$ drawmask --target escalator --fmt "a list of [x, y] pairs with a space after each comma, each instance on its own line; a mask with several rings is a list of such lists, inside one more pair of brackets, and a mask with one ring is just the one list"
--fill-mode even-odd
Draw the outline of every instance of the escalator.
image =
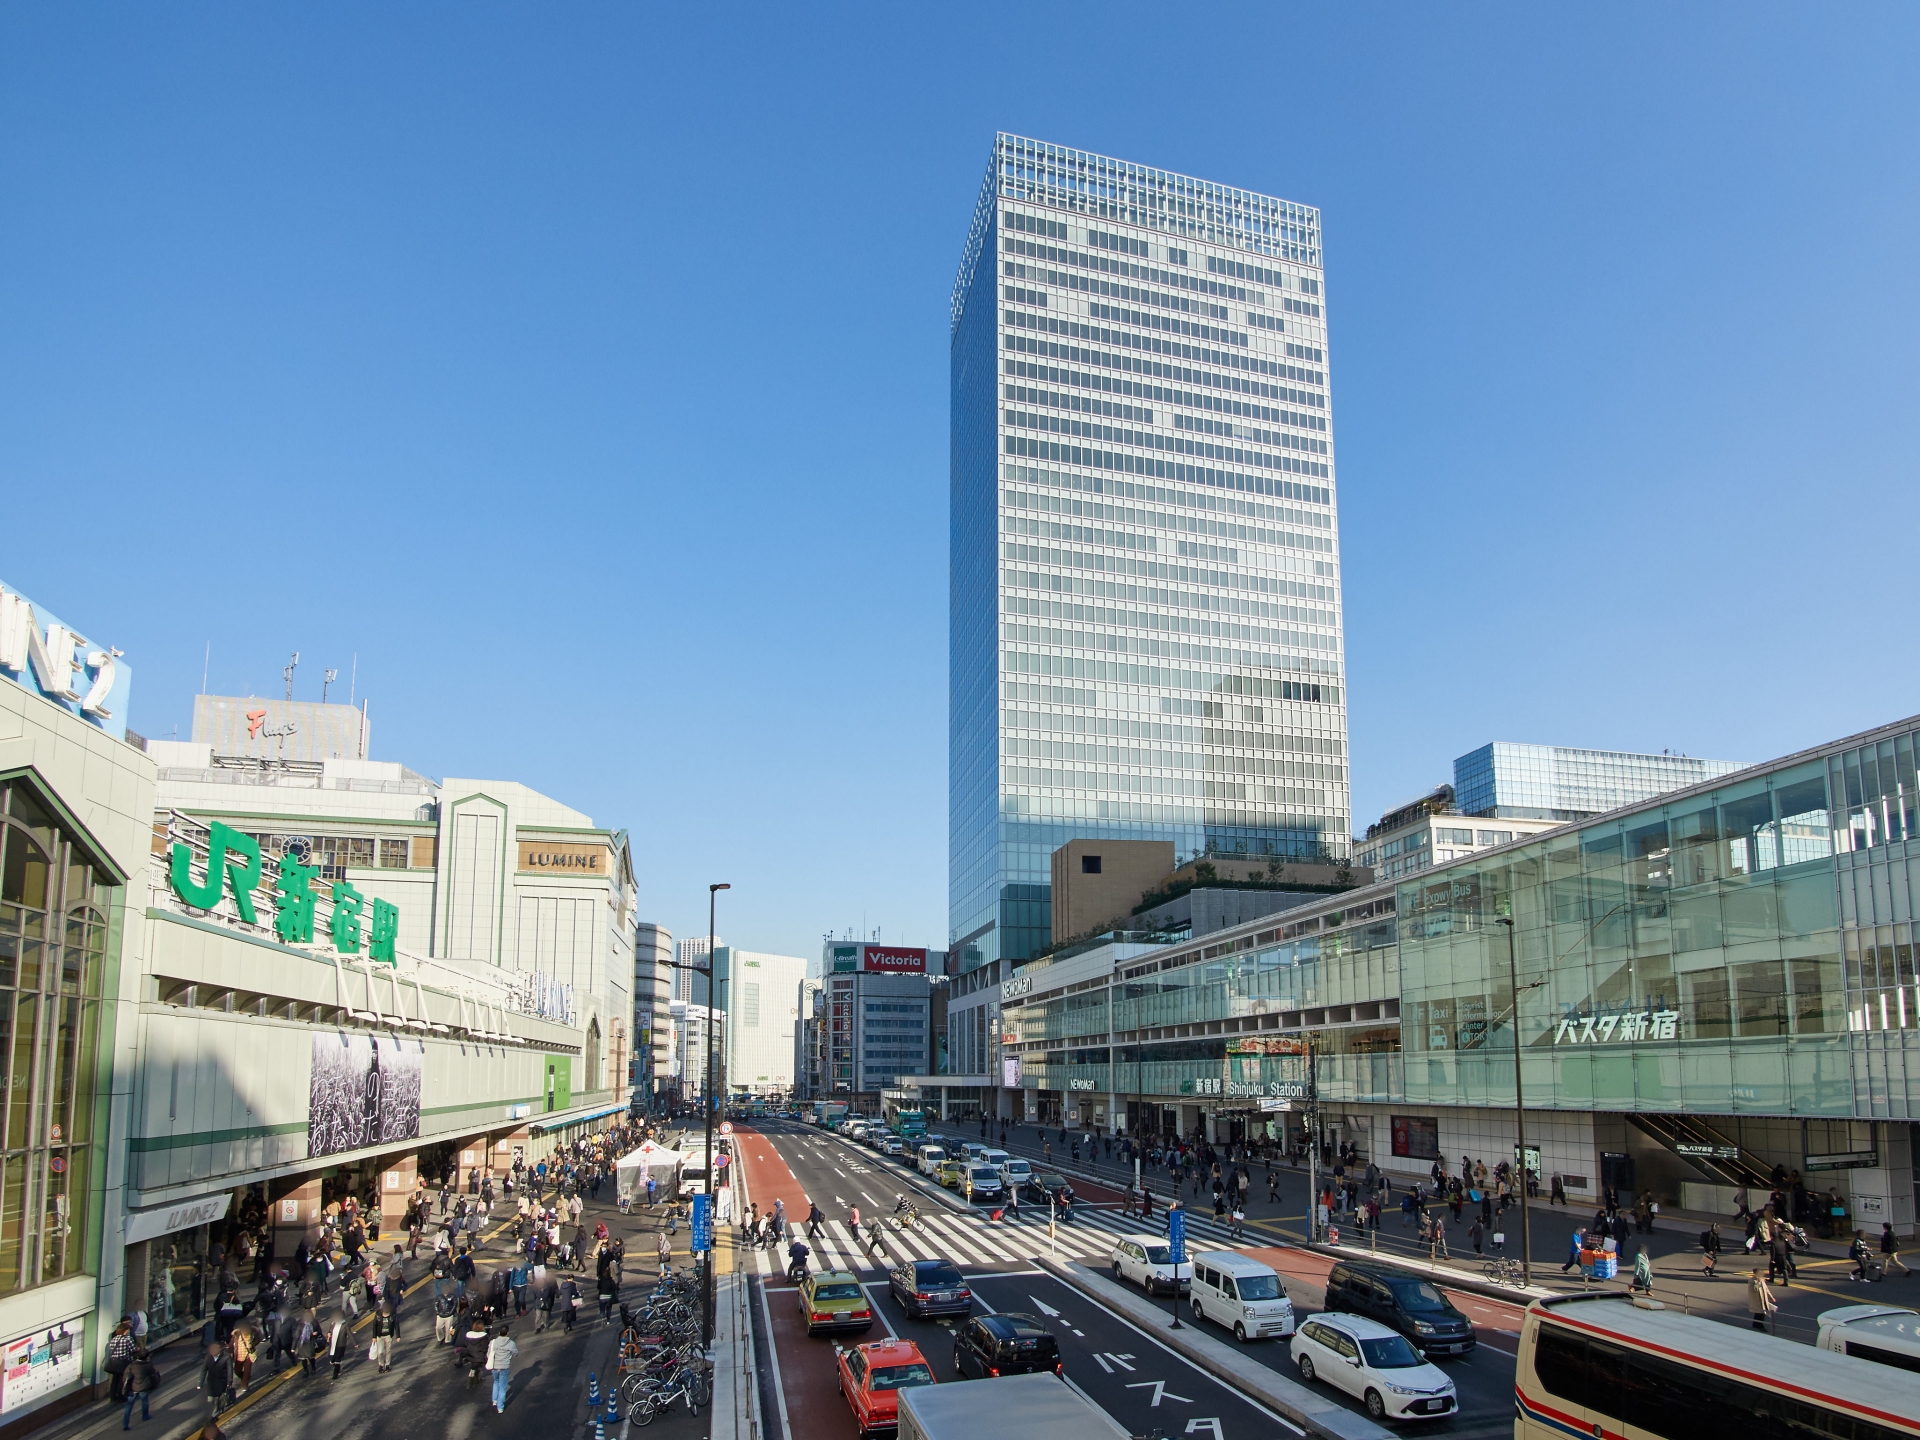
[[1764, 1192], [1771, 1187], [1771, 1167], [1759, 1156], [1743, 1148], [1698, 1118], [1681, 1113], [1627, 1113], [1626, 1118], [1640, 1131], [1714, 1181], [1731, 1187], [1744, 1185]]

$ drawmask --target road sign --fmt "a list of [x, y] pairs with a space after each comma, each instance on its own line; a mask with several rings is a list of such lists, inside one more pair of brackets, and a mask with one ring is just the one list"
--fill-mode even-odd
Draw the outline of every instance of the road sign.
[[724, 1137], [731, 1136], [734, 1132], [734, 1127], [731, 1121], [723, 1121], [719, 1127], [719, 1134]]
[[695, 1253], [712, 1251], [712, 1197], [700, 1192], [692, 1197], [690, 1250]]
[[1187, 1217], [1184, 1208], [1176, 1207], [1168, 1211], [1168, 1237], [1170, 1245], [1171, 1261], [1175, 1266], [1186, 1263], [1186, 1225]]
[[1260, 1111], [1272, 1113], [1287, 1112], [1292, 1111], [1292, 1100], [1267, 1097], [1260, 1100]]

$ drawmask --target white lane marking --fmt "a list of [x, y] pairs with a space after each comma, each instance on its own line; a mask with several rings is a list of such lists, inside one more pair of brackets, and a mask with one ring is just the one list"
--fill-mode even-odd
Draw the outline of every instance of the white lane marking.
[[1158, 1380], [1146, 1382], [1130, 1382], [1124, 1388], [1150, 1388], [1153, 1392], [1150, 1402], [1151, 1408], [1158, 1408], [1163, 1398], [1174, 1400], [1183, 1403], [1194, 1403], [1187, 1397], [1183, 1397], [1166, 1390], [1166, 1382]]
[[[873, 1297], [874, 1284], [864, 1282], [860, 1289], [869, 1296], [869, 1307], [874, 1317], [886, 1330], [889, 1339], [898, 1339], [897, 1335], [878, 1302]], [[890, 1286], [880, 1286], [890, 1295]]]
[[1221, 1423], [1217, 1417], [1191, 1419], [1186, 1427], [1185, 1433], [1189, 1435], [1204, 1432], [1210, 1432], [1214, 1440], [1223, 1440]]
[[1215, 1379], [1194, 1362], [1165, 1344], [1121, 1314], [1109, 1311], [1110, 1318], [1125, 1326], [1199, 1375], [1202, 1379], [1219, 1387], [1296, 1435], [1304, 1437], [1307, 1433], [1304, 1429], [1281, 1416], [1259, 1402]]
[[1109, 1364], [1103, 1353], [1095, 1352], [1093, 1357], [1096, 1361], [1107, 1374], [1111, 1375], [1115, 1373], [1113, 1366]]
[[1029, 1297], [1033, 1304], [1044, 1314], [1049, 1317], [1056, 1317], [1062, 1314], [1059, 1310], [1043, 1302], [1039, 1301], [1037, 1297], [1029, 1295]]
[[761, 1304], [768, 1340], [768, 1356], [771, 1366], [778, 1408], [782, 1424], [783, 1434], [791, 1436], [783, 1384], [773, 1329], [770, 1306], [767, 1300], [767, 1288], [763, 1285], [761, 1289]]

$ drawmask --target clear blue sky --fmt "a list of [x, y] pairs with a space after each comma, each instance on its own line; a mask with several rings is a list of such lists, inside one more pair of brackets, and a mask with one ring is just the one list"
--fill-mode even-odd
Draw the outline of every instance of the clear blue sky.
[[431, 773], [519, 778], [634, 834], [645, 912], [684, 933], [705, 928], [704, 885], [729, 879], [721, 932], [738, 944], [810, 955], [827, 927], [882, 926], [887, 940], [941, 943], [946, 917], [947, 292], [997, 127], [1314, 203], [1325, 216], [1357, 824], [1449, 773], [1452, 757], [1492, 738], [1764, 758], [1917, 710], [1911, 650], [1920, 326], [1920, 10], [1911, 6], [1257, 7], [12, 6], [0, 13], [0, 473], [8, 581], [129, 653], [138, 730], [185, 734], [208, 640], [215, 691], [276, 690], [287, 651], [301, 650], [300, 694], [356, 653], [377, 754]]

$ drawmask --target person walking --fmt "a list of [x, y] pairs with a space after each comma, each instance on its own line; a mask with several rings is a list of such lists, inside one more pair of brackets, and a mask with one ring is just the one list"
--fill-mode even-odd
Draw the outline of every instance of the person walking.
[[493, 1385], [492, 1392], [493, 1403], [497, 1413], [503, 1414], [509, 1389], [512, 1362], [517, 1357], [518, 1347], [510, 1337], [507, 1325], [503, 1324], [498, 1327], [487, 1348], [486, 1365], [492, 1376]]
[[336, 1317], [327, 1331], [327, 1354], [331, 1367], [331, 1380], [337, 1381], [344, 1365], [350, 1344], [349, 1327], [345, 1315]]
[[1700, 1236], [1699, 1241], [1703, 1254], [1703, 1275], [1709, 1277], [1713, 1276], [1721, 1248], [1721, 1239], [1719, 1234], [1718, 1223], [1714, 1222]]
[[198, 1388], [207, 1396], [207, 1421], [209, 1425], [226, 1405], [232, 1385], [233, 1370], [231, 1358], [225, 1345], [216, 1338], [208, 1347]]
[[106, 1368], [111, 1377], [110, 1398], [113, 1403], [120, 1403], [125, 1397], [124, 1375], [131, 1365], [137, 1344], [132, 1335], [132, 1316], [123, 1315], [108, 1339], [105, 1355]]
[[663, 1230], [659, 1233], [657, 1241], [658, 1266], [660, 1275], [664, 1276], [668, 1274], [671, 1268], [672, 1254], [672, 1243], [667, 1233]]
[[371, 1329], [370, 1356], [376, 1364], [378, 1373], [387, 1373], [392, 1367], [393, 1342], [397, 1335], [397, 1322], [392, 1305], [384, 1299], [374, 1314]]
[[569, 1335], [573, 1331], [576, 1314], [583, 1302], [578, 1283], [570, 1274], [561, 1283], [559, 1289], [559, 1304], [562, 1314], [563, 1328]]
[[1898, 1240], [1893, 1231], [1890, 1222], [1884, 1222], [1880, 1240], [1880, 1252], [1882, 1256], [1883, 1275], [1889, 1276], [1896, 1265], [1904, 1275], [1910, 1278], [1913, 1273], [1899, 1257], [1899, 1247]]
[[449, 1293], [441, 1293], [436, 1295], [433, 1302], [435, 1317], [435, 1340], [437, 1344], [448, 1344], [452, 1342], [456, 1308], [454, 1297]]
[[150, 1396], [158, 1384], [158, 1373], [152, 1362], [148, 1348], [142, 1345], [136, 1347], [123, 1377], [125, 1398], [125, 1407], [123, 1411], [123, 1430], [129, 1430], [134, 1403], [139, 1402], [143, 1422], [150, 1419]]
[[1748, 1287], [1748, 1307], [1751, 1317], [1751, 1330], [1767, 1332], [1772, 1315], [1777, 1309], [1777, 1302], [1768, 1284], [1762, 1268], [1756, 1263], [1750, 1277]]

